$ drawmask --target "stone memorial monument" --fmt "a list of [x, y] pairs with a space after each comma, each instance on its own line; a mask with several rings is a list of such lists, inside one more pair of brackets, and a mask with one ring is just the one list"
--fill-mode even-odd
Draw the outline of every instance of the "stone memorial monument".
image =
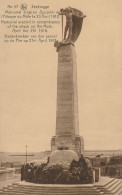
[[[77, 80], [77, 68], [75, 48], [74, 44], [78, 37], [81, 31], [82, 26], [85, 15], [80, 11], [70, 7], [60, 10], [59, 14], [62, 14], [62, 25], [63, 23], [63, 15], [66, 15], [66, 23], [63, 40], [60, 42], [56, 40], [54, 45], [58, 53], [58, 64], [57, 87], [57, 99], [56, 122], [56, 134], [52, 137], [51, 144], [51, 153], [48, 159], [47, 163], [40, 165], [40, 167], [35, 167], [28, 165], [22, 169], [23, 174], [22, 176], [23, 180], [24, 180], [36, 183], [61, 184], [75, 184], [94, 183], [94, 176], [91, 164], [89, 160], [83, 156], [84, 148], [84, 142], [83, 138], [79, 134], [78, 109], [78, 103]], [[29, 169], [30, 171], [29, 173], [25, 174], [25, 170]], [[26, 178], [24, 175], [31, 175]]]
[[[57, 88], [57, 100], [56, 123], [56, 135], [52, 138], [51, 143], [51, 148], [52, 152], [50, 162], [51, 160], [51, 165], [56, 162], [55, 159], [53, 163], [53, 154], [57, 153], [56, 154], [56, 159], [58, 155], [59, 152], [59, 160], [63, 162], [67, 161], [67, 158], [71, 160], [79, 158], [82, 153], [83, 155], [84, 147], [84, 142], [83, 138], [79, 134], [78, 108], [78, 103], [77, 80], [77, 69], [76, 54], [74, 44], [78, 37], [81, 31], [82, 26], [85, 15], [80, 11], [70, 7], [67, 8], [63, 9], [60, 10], [60, 14], [66, 16], [66, 24], [64, 34], [64, 39], [60, 42], [56, 41], [54, 45], [57, 49], [58, 53], [58, 65]], [[64, 152], [66, 153], [66, 158], [62, 161], [62, 155], [65, 155]]]

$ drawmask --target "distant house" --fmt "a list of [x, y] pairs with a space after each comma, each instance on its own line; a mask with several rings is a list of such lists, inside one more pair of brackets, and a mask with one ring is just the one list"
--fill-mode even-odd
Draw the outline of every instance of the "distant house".
[[110, 157], [106, 157], [102, 156], [103, 157], [95, 157], [90, 159], [93, 167], [97, 167], [104, 166], [108, 165], [110, 162]]
[[110, 164], [114, 165], [115, 164], [122, 164], [122, 156], [114, 156], [110, 158]]
[[113, 177], [120, 178], [122, 178], [122, 156], [105, 157], [104, 157], [103, 156], [101, 157], [95, 157], [90, 159], [93, 167], [99, 167], [101, 172], [101, 175]]
[[12, 168], [13, 167], [13, 163], [11, 162], [4, 162], [6, 163], [2, 162], [1, 165], [1, 167]]
[[22, 163], [20, 162], [2, 162], [1, 164], [1, 168], [2, 167], [10, 168], [21, 167]]

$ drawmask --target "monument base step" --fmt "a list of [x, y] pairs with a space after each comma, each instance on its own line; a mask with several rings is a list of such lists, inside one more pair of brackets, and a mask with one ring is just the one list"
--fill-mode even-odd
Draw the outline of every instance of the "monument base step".
[[70, 185], [46, 184], [37, 184], [21, 181], [23, 182], [17, 182], [7, 186], [7, 187], [2, 188], [1, 192], [0, 190], [0, 195], [82, 195], [106, 195], [121, 195], [122, 193], [122, 180], [120, 179], [116, 179], [105, 177], [101, 177], [101, 179], [99, 182], [92, 184], [84, 184]]
[[104, 194], [110, 195], [108, 194], [115, 195], [121, 195], [122, 193], [122, 179], [111, 179], [109, 182], [103, 185], [102, 184], [98, 185], [100, 184], [95, 185], [97, 188], [98, 189], [102, 192], [104, 192]]

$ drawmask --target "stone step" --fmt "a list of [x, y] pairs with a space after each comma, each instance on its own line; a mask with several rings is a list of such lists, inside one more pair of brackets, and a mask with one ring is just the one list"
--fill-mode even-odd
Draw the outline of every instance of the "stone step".
[[109, 192], [107, 193], [113, 195], [119, 195], [117, 194], [121, 192], [121, 195], [122, 195], [122, 186], [121, 186], [116, 189]]
[[117, 195], [121, 194], [122, 195], [122, 186], [115, 192], [116, 194]]
[[63, 190], [59, 189], [55, 189], [51, 190], [47, 189], [38, 189], [24, 188], [13, 188], [9, 190], [21, 190], [21, 189], [25, 191], [31, 190], [29, 191], [35, 191], [48, 192], [60, 192], [58, 191], [63, 192], [72, 192], [70, 191], [75, 192], [89, 191], [87, 192], [91, 191], [94, 191], [95, 192], [100, 190], [88, 189], [90, 190], [86, 189], [80, 189], [76, 190], [72, 189]]
[[[23, 192], [21, 193], [26, 192], [27, 193], [28, 192], [32, 192], [32, 193], [36, 192], [37, 193], [52, 194], [57, 194], [55, 193], [62, 194], [67, 194], [82, 193], [87, 192], [88, 193], [99, 194], [100, 191], [97, 190], [95, 191], [90, 190], [92, 191], [83, 190], [85, 191], [73, 191], [75, 192], [69, 191], [67, 192], [63, 191], [65, 192], [57, 191], [49, 191], [45, 190], [47, 191], [33, 190], [29, 190], [17, 189], [15, 190], [6, 190], [9, 192]], [[4, 193], [4, 190], [3, 191]]]
[[122, 186], [117, 193], [116, 195], [122, 195]]
[[111, 181], [111, 183], [110, 181], [108, 185], [100, 186], [98, 186], [98, 190], [99, 189], [103, 192], [107, 194], [119, 195], [117, 194], [120, 193], [122, 195], [122, 189], [121, 191], [122, 185], [122, 180], [116, 179], [115, 179]]
[[51, 190], [45, 189], [45, 190], [31, 189], [16, 188], [7, 188], [9, 189], [4, 189], [0, 191], [7, 192], [16, 192], [14, 191], [21, 192], [19, 191], [24, 192], [29, 192], [27, 191], [33, 192], [48, 193], [72, 193], [77, 192], [75, 193], [84, 192], [92, 192], [97, 193], [101, 191], [99, 190], [92, 190], [94, 189], [88, 190], [87, 189], [81, 190], [72, 190], [64, 191], [58, 190], [54, 191], [56, 190]]
[[[39, 191], [39, 192], [52, 192], [53, 194], [54, 192], [62, 192], [62, 193], [67, 192], [68, 193], [68, 192], [73, 192], [74, 193], [74, 192], [84, 192], [84, 191], [87, 191], [87, 192], [93, 191], [93, 192], [99, 192], [100, 190], [93, 190], [91, 189], [91, 190], [87, 190], [87, 189], [79, 189], [79, 190], [60, 190], [59, 188], [58, 190], [48, 190], [48, 189], [45, 189], [45, 190], [40, 190], [40, 189], [23, 189], [24, 191], [28, 191], [29, 190], [29, 191], [37, 191], [38, 192]], [[18, 189], [17, 190], [21, 190], [22, 188]], [[16, 189], [12, 189], [12, 190], [16, 190]], [[11, 189], [10, 189], [11, 190]]]
[[115, 183], [114, 184], [114, 185], [108, 188], [107, 189], [111, 191], [117, 191], [115, 190], [122, 186], [122, 181], [120, 180], [119, 180]]
[[98, 185], [94, 185], [97, 187], [102, 188], [100, 187], [104, 188], [102, 187], [106, 188], [109, 187], [115, 183], [116, 183], [116, 179], [113, 179], [108, 182], [106, 183], [108, 184], [102, 185], [103, 184]]
[[13, 187], [20, 188], [29, 189], [27, 188], [32, 189], [37, 189], [42, 190], [40, 189], [44, 190], [46, 189], [50, 190], [54, 190], [52, 189], [57, 190], [80, 190], [84, 189], [87, 190], [85, 189], [89, 190], [94, 189], [95, 190], [98, 188], [93, 186], [94, 187], [66, 187], [68, 188], [64, 187], [49, 187], [48, 185], [45, 187], [35, 186], [31, 186], [19, 185], [21, 186], [17, 185], [19, 186], [11, 186]]
[[[1, 195], [46, 195], [46, 193], [42, 193], [38, 192], [40, 193], [34, 192], [11, 192], [7, 191], [9, 192], [2, 192]], [[49, 195], [82, 195], [80, 194], [85, 195], [101, 195], [104, 193], [99, 193], [95, 194], [94, 192], [90, 192], [86, 193], [88, 192], [84, 192], [82, 193], [54, 193], [56, 194], [52, 193], [49, 193]]]
[[118, 185], [121, 184], [121, 180], [116, 180], [118, 179], [114, 180], [113, 182], [109, 183], [109, 185], [99, 186], [98, 189], [113, 190], [111, 189], [117, 188]]
[[11, 186], [15, 186], [25, 188], [29, 188], [27, 187], [31, 188], [42, 189], [47, 189], [47, 188], [51, 190], [52, 189], [65, 189], [63, 190], [72, 189], [96, 189], [98, 188], [93, 186], [95, 185], [81, 185], [83, 184], [79, 185], [55, 185], [51, 184], [53, 185], [47, 184], [48, 185], [43, 184], [45, 185], [39, 184], [31, 184], [33, 185], [30, 184], [28, 185], [24, 183], [25, 184], [20, 184], [18, 183], [16, 186], [15, 184]]
[[37, 193], [35, 194], [40, 194], [41, 193], [47, 195], [48, 194], [49, 195], [58, 194], [62, 195], [69, 194], [69, 195], [78, 194], [84, 193], [91, 194], [104, 194], [102, 193], [104, 192], [100, 193], [100, 191], [81, 191], [75, 192], [77, 191], [72, 192], [72, 191], [67, 192], [63, 192], [57, 191], [58, 192], [54, 191], [53, 192], [47, 191], [40, 191], [32, 190], [34, 191], [29, 190], [25, 190], [19, 189], [21, 190], [17, 189], [18, 190], [10, 190], [4, 191], [2, 192], [7, 192], [12, 193], [10, 192], [17, 193], [19, 192], [28, 194], [28, 193], [32, 194]]
[[109, 189], [110, 189], [116, 186], [121, 180], [115, 179], [115, 181], [108, 186], [105, 186]]
[[108, 188], [109, 187], [113, 185], [115, 183], [116, 183], [117, 180], [115, 178], [111, 180], [111, 181], [104, 185], [104, 187]]

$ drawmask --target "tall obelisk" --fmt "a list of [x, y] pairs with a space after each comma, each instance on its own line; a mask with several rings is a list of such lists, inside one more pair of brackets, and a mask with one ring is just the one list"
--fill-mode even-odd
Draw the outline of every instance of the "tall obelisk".
[[56, 136], [52, 138], [52, 150], [59, 149], [68, 149], [76, 151], [79, 155], [83, 151], [83, 147], [84, 143], [83, 142], [83, 138], [79, 136], [79, 132], [78, 111], [78, 102], [77, 81], [77, 70], [76, 55], [74, 46], [70, 44], [68, 45], [69, 44], [60, 46], [58, 54], [58, 66], [57, 87], [57, 100], [56, 121]]
[[[65, 27], [64, 40], [63, 42], [59, 42], [57, 41], [55, 45], [57, 47], [58, 55], [58, 63], [57, 84], [57, 100], [56, 121], [56, 135], [52, 138], [51, 143], [51, 145], [52, 151], [57, 150], [70, 150], [74, 151], [80, 156], [84, 149], [84, 143], [83, 139], [79, 134], [78, 110], [78, 102], [77, 81], [77, 71], [76, 54], [74, 44], [80, 33], [84, 16], [83, 13], [75, 9], [71, 8], [67, 8], [61, 12], [66, 16], [66, 18], [69, 23], [67, 27]], [[69, 34], [67, 39], [65, 39], [66, 31], [68, 27], [69, 29]], [[74, 30], [72, 27], [72, 32], [70, 26], [74, 26]], [[77, 24], [73, 24], [74, 18], [76, 23]]]

